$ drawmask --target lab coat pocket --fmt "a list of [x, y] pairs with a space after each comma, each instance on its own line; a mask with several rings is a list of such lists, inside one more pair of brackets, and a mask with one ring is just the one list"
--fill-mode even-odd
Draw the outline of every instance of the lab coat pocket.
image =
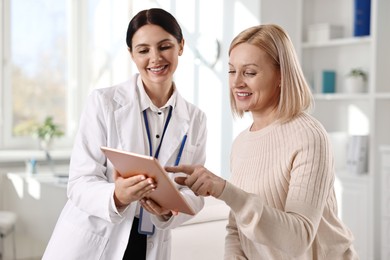
[[193, 164], [195, 151], [196, 151], [197, 147], [193, 145], [189, 144], [188, 144], [184, 147], [179, 164]]
[[66, 221], [62, 221], [62, 223], [56, 227], [55, 231], [46, 251], [43, 259], [54, 259], [58, 260], [63, 259], [69, 260], [70, 259], [75, 260], [79, 259], [81, 260], [90, 259], [100, 259], [105, 248], [108, 242], [108, 238], [103, 237], [93, 233], [87, 230], [77, 227], [70, 223]]

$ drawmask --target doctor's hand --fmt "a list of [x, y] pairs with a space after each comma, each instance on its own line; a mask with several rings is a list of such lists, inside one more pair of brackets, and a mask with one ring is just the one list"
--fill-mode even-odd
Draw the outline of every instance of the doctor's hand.
[[166, 172], [179, 173], [184, 173], [188, 175], [185, 177], [176, 177], [175, 182], [182, 185], [188, 186], [196, 195], [207, 196], [211, 195], [212, 196], [218, 198], [221, 194], [224, 189], [226, 181], [214, 174], [204, 167], [203, 166], [183, 165], [172, 167], [165, 167]]
[[114, 199], [116, 207], [123, 207], [128, 205], [132, 202], [137, 201], [148, 195], [150, 193], [154, 191], [156, 187], [154, 182], [152, 178], [148, 178], [143, 175], [140, 175], [127, 178], [123, 178], [115, 169], [114, 172], [114, 180], [115, 182]]
[[172, 215], [174, 216], [178, 215], [178, 211], [170, 210], [166, 209], [162, 207], [157, 203], [153, 200], [148, 198], [144, 198], [140, 200], [140, 202], [143, 208], [152, 214], [156, 215], [161, 216], [165, 219], [169, 219]]

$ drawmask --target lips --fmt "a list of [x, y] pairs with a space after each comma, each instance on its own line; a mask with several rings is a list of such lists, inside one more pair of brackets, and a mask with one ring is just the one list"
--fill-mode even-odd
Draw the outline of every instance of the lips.
[[147, 69], [150, 71], [154, 73], [159, 73], [165, 70], [168, 66], [169, 65], [163, 65], [161, 66], [149, 68]]
[[240, 97], [247, 97], [252, 95], [252, 93], [246, 92], [236, 92], [237, 96]]

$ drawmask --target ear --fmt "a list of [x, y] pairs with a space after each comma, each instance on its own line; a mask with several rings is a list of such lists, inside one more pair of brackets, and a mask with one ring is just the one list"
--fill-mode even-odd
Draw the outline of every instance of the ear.
[[183, 38], [179, 45], [179, 56], [181, 56], [183, 52], [185, 40]]

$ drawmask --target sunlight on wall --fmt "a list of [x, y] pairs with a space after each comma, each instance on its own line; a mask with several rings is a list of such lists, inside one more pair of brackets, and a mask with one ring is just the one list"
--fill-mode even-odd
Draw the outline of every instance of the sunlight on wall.
[[41, 197], [41, 186], [40, 182], [36, 179], [32, 178], [26, 178], [26, 181], [28, 193], [31, 197], [37, 200], [39, 200]]
[[336, 176], [334, 185], [336, 197], [337, 203], [338, 216], [341, 220], [342, 218], [342, 197], [343, 189], [342, 184], [338, 177]]
[[[40, 182], [36, 179], [32, 177], [24, 176], [20, 176], [13, 174], [9, 176], [10, 181], [11, 181], [17, 195], [20, 199], [23, 199], [25, 194], [24, 193], [26, 189], [27, 193], [27, 197], [29, 195], [33, 198], [37, 200], [41, 199], [41, 186]], [[23, 181], [25, 180], [26, 182]]]
[[342, 171], [345, 169], [345, 165], [347, 160], [347, 149], [348, 135], [346, 132], [340, 131], [335, 131], [333, 132], [328, 132], [329, 140], [333, 151], [336, 174], [339, 172], [337, 171]]
[[223, 23], [222, 10], [225, 3], [221, 0], [213, 1], [199, 1], [199, 16], [197, 19], [198, 25], [195, 43], [191, 49], [194, 54], [196, 63], [193, 72], [196, 79], [194, 88], [198, 90], [194, 100], [207, 115], [208, 131], [208, 138], [206, 154], [207, 154], [206, 166], [219, 174], [221, 171], [221, 144], [222, 140], [221, 135], [223, 124], [221, 115], [222, 111], [222, 97], [226, 87], [220, 77], [224, 74], [220, 65], [221, 61], [213, 67], [209, 67], [206, 63], [203, 62], [202, 57], [207, 57], [214, 54], [212, 53], [214, 46], [210, 46], [207, 50], [199, 41], [201, 34], [211, 42], [214, 40], [222, 41]]
[[[260, 4], [258, 0], [249, 4], [253, 8], [248, 8], [248, 6], [245, 6], [243, 2], [236, 0], [234, 8], [234, 16], [238, 22], [235, 22], [234, 25], [235, 36], [243, 30], [252, 26], [256, 25], [260, 23], [259, 16], [258, 12], [260, 11]], [[235, 138], [240, 132], [249, 127], [252, 122], [252, 117], [250, 113], [245, 113], [243, 118], [237, 118], [233, 120], [233, 138]], [[243, 16], [246, 19], [242, 19]], [[257, 7], [257, 9], [253, 7]]]
[[234, 138], [240, 133], [244, 130], [248, 128], [252, 123], [252, 117], [250, 113], [245, 113], [243, 118], [235, 118], [233, 122], [233, 138]]
[[[246, 1], [246, 5], [243, 3], [244, 1], [235, 1], [234, 12], [234, 18], [238, 21], [234, 23], [234, 29], [235, 35], [247, 28], [252, 26], [257, 25], [260, 23], [258, 12], [260, 11], [260, 1], [250, 1], [252, 3], [247, 3], [248, 1]], [[247, 7], [251, 5], [251, 8]]]
[[13, 175], [9, 176], [9, 178], [11, 181], [19, 198], [22, 199], [24, 196], [24, 182], [22, 177], [20, 176]]
[[128, 72], [128, 65], [130, 61], [130, 56], [128, 52], [125, 40], [129, 18], [129, 11], [127, 11], [126, 5], [120, 0], [102, 0], [98, 1], [90, 1], [91, 14], [91, 18], [88, 22], [88, 30], [90, 34], [88, 37], [88, 45], [91, 52], [91, 56], [86, 58], [92, 60], [92, 67], [88, 69], [91, 75], [90, 88], [95, 88], [106, 87], [122, 81], [127, 78]]
[[364, 114], [362, 110], [358, 107], [354, 105], [349, 105], [348, 110], [348, 133], [351, 135], [368, 135], [369, 133], [369, 121], [367, 115]]

